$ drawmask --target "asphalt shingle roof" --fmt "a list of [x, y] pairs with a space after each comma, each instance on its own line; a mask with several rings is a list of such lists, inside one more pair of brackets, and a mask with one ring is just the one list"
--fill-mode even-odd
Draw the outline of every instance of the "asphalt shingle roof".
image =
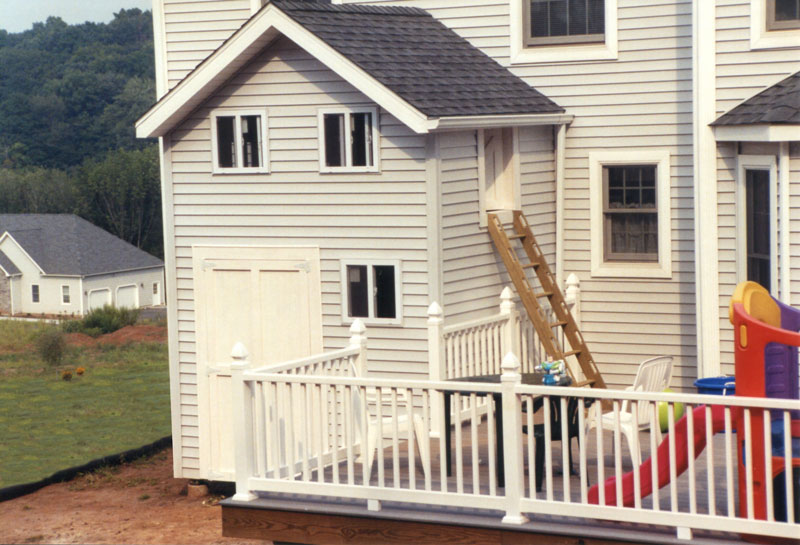
[[0, 250], [0, 268], [6, 271], [7, 275], [17, 275], [21, 272], [7, 256]]
[[308, 0], [272, 0], [274, 4], [297, 22], [420, 111], [430, 117], [555, 113], [562, 113], [563, 109], [421, 9], [395, 6], [344, 5]]
[[740, 104], [716, 120], [712, 125], [778, 124], [800, 124], [800, 72], [797, 72]]
[[48, 274], [78, 275], [82, 276], [134, 269], [164, 266], [162, 261], [83, 219], [77, 216], [68, 214], [0, 214], [0, 235], [7, 232], [14, 238], [40, 267]]

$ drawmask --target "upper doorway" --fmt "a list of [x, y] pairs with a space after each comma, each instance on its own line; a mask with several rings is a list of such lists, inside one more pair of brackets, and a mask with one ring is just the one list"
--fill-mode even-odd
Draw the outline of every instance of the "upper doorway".
[[739, 279], [757, 282], [771, 293], [777, 289], [778, 271], [777, 178], [775, 157], [771, 156], [744, 156], [739, 156], [739, 173], [737, 186], [738, 213], [737, 230], [737, 258]]

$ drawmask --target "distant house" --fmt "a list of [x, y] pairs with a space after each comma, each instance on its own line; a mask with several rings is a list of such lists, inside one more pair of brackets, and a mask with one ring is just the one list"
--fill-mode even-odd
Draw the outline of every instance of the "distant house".
[[0, 214], [0, 314], [84, 314], [94, 308], [109, 304], [121, 307], [138, 307], [163, 304], [164, 265], [162, 261], [79, 217], [68, 214]]

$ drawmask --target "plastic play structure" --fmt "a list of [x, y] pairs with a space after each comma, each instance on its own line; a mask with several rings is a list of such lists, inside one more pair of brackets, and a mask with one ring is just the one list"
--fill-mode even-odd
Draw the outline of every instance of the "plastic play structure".
[[[800, 399], [798, 384], [798, 347], [800, 343], [800, 311], [777, 301], [761, 286], [753, 282], [743, 282], [737, 286], [730, 304], [729, 315], [735, 334], [735, 380], [737, 396], [795, 399]], [[766, 479], [773, 479], [773, 517], [786, 522], [787, 512], [785, 487], [784, 426], [782, 411], [773, 411], [771, 418], [772, 474], [766, 475], [764, 449], [764, 410], [750, 409], [751, 461], [745, 459], [744, 410], [733, 410], [732, 415], [737, 436], [740, 517], [747, 512], [746, 464], [752, 464], [753, 518], [767, 520]], [[694, 434], [688, 438], [686, 415], [675, 424], [676, 475], [681, 475], [688, 465], [688, 442], [693, 441], [695, 457], [701, 453], [706, 444], [706, 426], [710, 425], [713, 433], [724, 431], [724, 406], [712, 405], [710, 422], [706, 422], [706, 406], [698, 406], [693, 410]], [[793, 491], [794, 521], [800, 523], [800, 412], [791, 411], [791, 456]], [[669, 438], [665, 438], [657, 449], [657, 490], [670, 482]], [[652, 458], [640, 465], [640, 488], [642, 498], [653, 493]], [[622, 504], [627, 507], [635, 506], [633, 471], [622, 476]], [[604, 482], [605, 505], [616, 505], [616, 477], [612, 476]], [[599, 504], [599, 483], [589, 490], [589, 503]]]

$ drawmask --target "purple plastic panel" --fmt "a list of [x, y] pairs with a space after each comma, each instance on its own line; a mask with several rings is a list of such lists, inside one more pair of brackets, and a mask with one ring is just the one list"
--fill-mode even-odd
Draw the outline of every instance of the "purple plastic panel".
[[[800, 399], [800, 391], [798, 377], [798, 349], [778, 343], [769, 343], [765, 348], [765, 396], [769, 398]], [[781, 328], [795, 332], [800, 331], [800, 311], [775, 300], [781, 311]], [[772, 418], [782, 418], [781, 411], [773, 411]], [[800, 418], [800, 412], [793, 410], [792, 419]]]

